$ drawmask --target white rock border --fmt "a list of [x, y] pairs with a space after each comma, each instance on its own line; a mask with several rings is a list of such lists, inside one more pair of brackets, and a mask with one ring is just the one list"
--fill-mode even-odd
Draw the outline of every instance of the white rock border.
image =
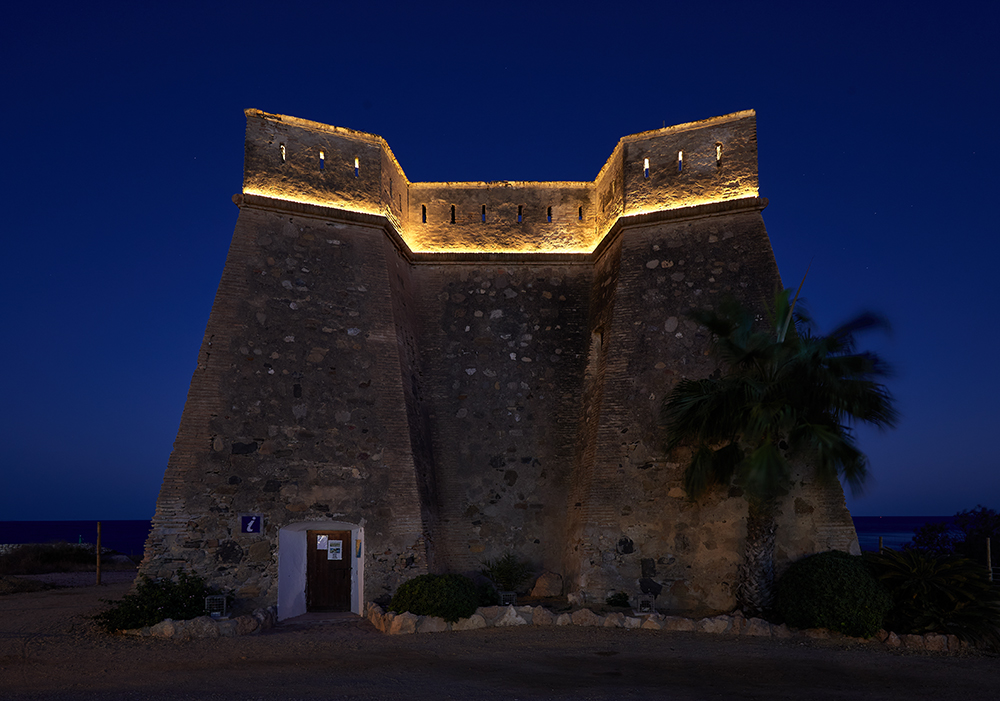
[[277, 622], [276, 606], [256, 609], [252, 614], [246, 614], [230, 619], [215, 619], [209, 616], [201, 616], [193, 619], [176, 621], [168, 618], [152, 626], [137, 629], [121, 630], [122, 634], [144, 637], [166, 638], [180, 641], [209, 638], [232, 637], [257, 633], [275, 626]]
[[853, 637], [825, 629], [796, 630], [784, 625], [776, 625], [759, 618], [747, 618], [740, 612], [696, 619], [658, 614], [634, 614], [614, 613], [599, 615], [584, 607], [569, 613], [556, 614], [541, 606], [503, 606], [479, 607], [472, 616], [449, 623], [438, 617], [420, 616], [410, 613], [397, 614], [386, 611], [376, 603], [368, 602], [365, 608], [365, 617], [381, 632], [392, 635], [470, 630], [530, 625], [537, 626], [582, 626], [706, 633], [720, 635], [790, 639], [797, 638], [841, 640], [862, 643], [878, 642], [889, 648], [954, 653], [971, 649], [971, 645], [962, 642], [954, 635], [929, 634], [923, 635], [900, 635], [882, 630], [870, 639]]

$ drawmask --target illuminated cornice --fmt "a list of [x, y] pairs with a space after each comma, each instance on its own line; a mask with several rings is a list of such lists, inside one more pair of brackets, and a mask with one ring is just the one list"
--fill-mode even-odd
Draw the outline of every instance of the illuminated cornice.
[[410, 256], [591, 256], [622, 221], [640, 221], [655, 215], [758, 199], [755, 113], [746, 111], [622, 137], [593, 181], [410, 182], [382, 136], [254, 110], [247, 110], [248, 120], [244, 194], [274, 203], [285, 202], [385, 219]]
[[281, 198], [272, 198], [261, 194], [249, 192], [235, 198], [239, 207], [289, 213], [325, 221], [336, 221], [373, 227], [383, 230], [409, 261], [416, 263], [441, 264], [479, 262], [528, 262], [541, 260], [563, 264], [591, 264], [598, 259], [625, 229], [746, 212], [759, 212], [768, 206], [767, 198], [752, 197], [619, 216], [594, 248], [586, 250], [552, 250], [473, 249], [463, 250], [442, 249], [434, 250], [413, 250], [401, 235], [398, 227], [384, 215], [379, 214]]

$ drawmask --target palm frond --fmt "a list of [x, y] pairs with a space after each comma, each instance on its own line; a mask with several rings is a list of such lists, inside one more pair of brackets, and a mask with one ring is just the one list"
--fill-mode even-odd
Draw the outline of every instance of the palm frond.
[[769, 442], [760, 445], [754, 450], [742, 461], [737, 478], [737, 482], [748, 494], [757, 499], [764, 500], [772, 499], [782, 491], [789, 483], [791, 472], [791, 467], [776, 445]]
[[[856, 335], [864, 331], [889, 329], [885, 318], [869, 311], [852, 318], [827, 335], [815, 334], [805, 311], [788, 289], [777, 292], [770, 314], [771, 329], [762, 328], [747, 309], [731, 299], [721, 302], [717, 310], [700, 310], [691, 316], [713, 333], [712, 351], [720, 364], [720, 372], [707, 379], [681, 381], [665, 401], [663, 413], [670, 450], [691, 443], [704, 462], [698, 467], [706, 485], [733, 475], [752, 492], [773, 493], [780, 481], [791, 474], [789, 465], [776, 446], [783, 441], [815, 465], [821, 478], [843, 477], [854, 491], [860, 489], [868, 473], [866, 460], [854, 441], [852, 426], [863, 423], [884, 429], [894, 426], [899, 419], [890, 391], [880, 380], [890, 374], [890, 367], [875, 353], [856, 351]], [[721, 446], [745, 446], [747, 452], [733, 472], [713, 471], [707, 453], [701, 453], [697, 446], [709, 446], [713, 457]], [[693, 499], [704, 492], [688, 490]]]
[[890, 374], [889, 366], [875, 353], [857, 351], [856, 335], [869, 330], [889, 328], [883, 317], [867, 312], [823, 335], [817, 333], [797, 294], [782, 289], [775, 296], [768, 329], [748, 310], [731, 299], [722, 302], [716, 310], [699, 310], [690, 316], [712, 333], [712, 352], [720, 367], [708, 379], [680, 381], [665, 399], [662, 410], [670, 451], [687, 444], [693, 451], [683, 479], [689, 498], [697, 500], [715, 485], [740, 485], [748, 501], [747, 542], [736, 591], [739, 604], [754, 612], [766, 605], [773, 567], [774, 505], [791, 481], [791, 459], [812, 463], [821, 479], [843, 478], [857, 494], [868, 476], [868, 461], [856, 444], [852, 427], [860, 422], [888, 429], [899, 419], [890, 392], [880, 380]]

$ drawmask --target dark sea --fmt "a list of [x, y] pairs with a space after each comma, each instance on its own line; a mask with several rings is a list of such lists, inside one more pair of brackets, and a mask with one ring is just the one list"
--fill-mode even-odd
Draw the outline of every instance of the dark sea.
[[915, 530], [928, 523], [949, 523], [953, 521], [953, 516], [889, 517], [872, 517], [854, 516], [853, 519], [859, 540], [859, 544], [862, 551], [878, 551], [878, 538], [882, 536], [884, 546], [895, 550], [899, 549], [911, 541]]
[[[96, 539], [96, 521], [0, 521], [0, 544], [31, 543], [41, 543], [57, 541], [76, 543], [94, 543]], [[941, 516], [924, 516], [920, 517], [853, 517], [861, 549], [865, 551], [878, 551], [878, 537], [883, 536], [883, 542], [886, 547], [898, 549], [910, 541], [915, 530], [926, 523], [950, 522], [953, 517]], [[142, 555], [151, 523], [147, 520], [102, 520], [102, 546], [111, 548], [132, 557], [138, 557]]]
[[[51, 542], [96, 543], [97, 521], [0, 521], [0, 544], [46, 543]], [[150, 520], [101, 520], [101, 540], [102, 548], [110, 548], [131, 557], [141, 557], [151, 525]]]

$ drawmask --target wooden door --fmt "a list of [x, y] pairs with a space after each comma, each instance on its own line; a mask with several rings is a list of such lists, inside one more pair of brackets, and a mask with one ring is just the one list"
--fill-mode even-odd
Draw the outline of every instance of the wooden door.
[[307, 535], [307, 570], [306, 599], [307, 611], [351, 611], [351, 572], [353, 551], [350, 531], [308, 530]]

